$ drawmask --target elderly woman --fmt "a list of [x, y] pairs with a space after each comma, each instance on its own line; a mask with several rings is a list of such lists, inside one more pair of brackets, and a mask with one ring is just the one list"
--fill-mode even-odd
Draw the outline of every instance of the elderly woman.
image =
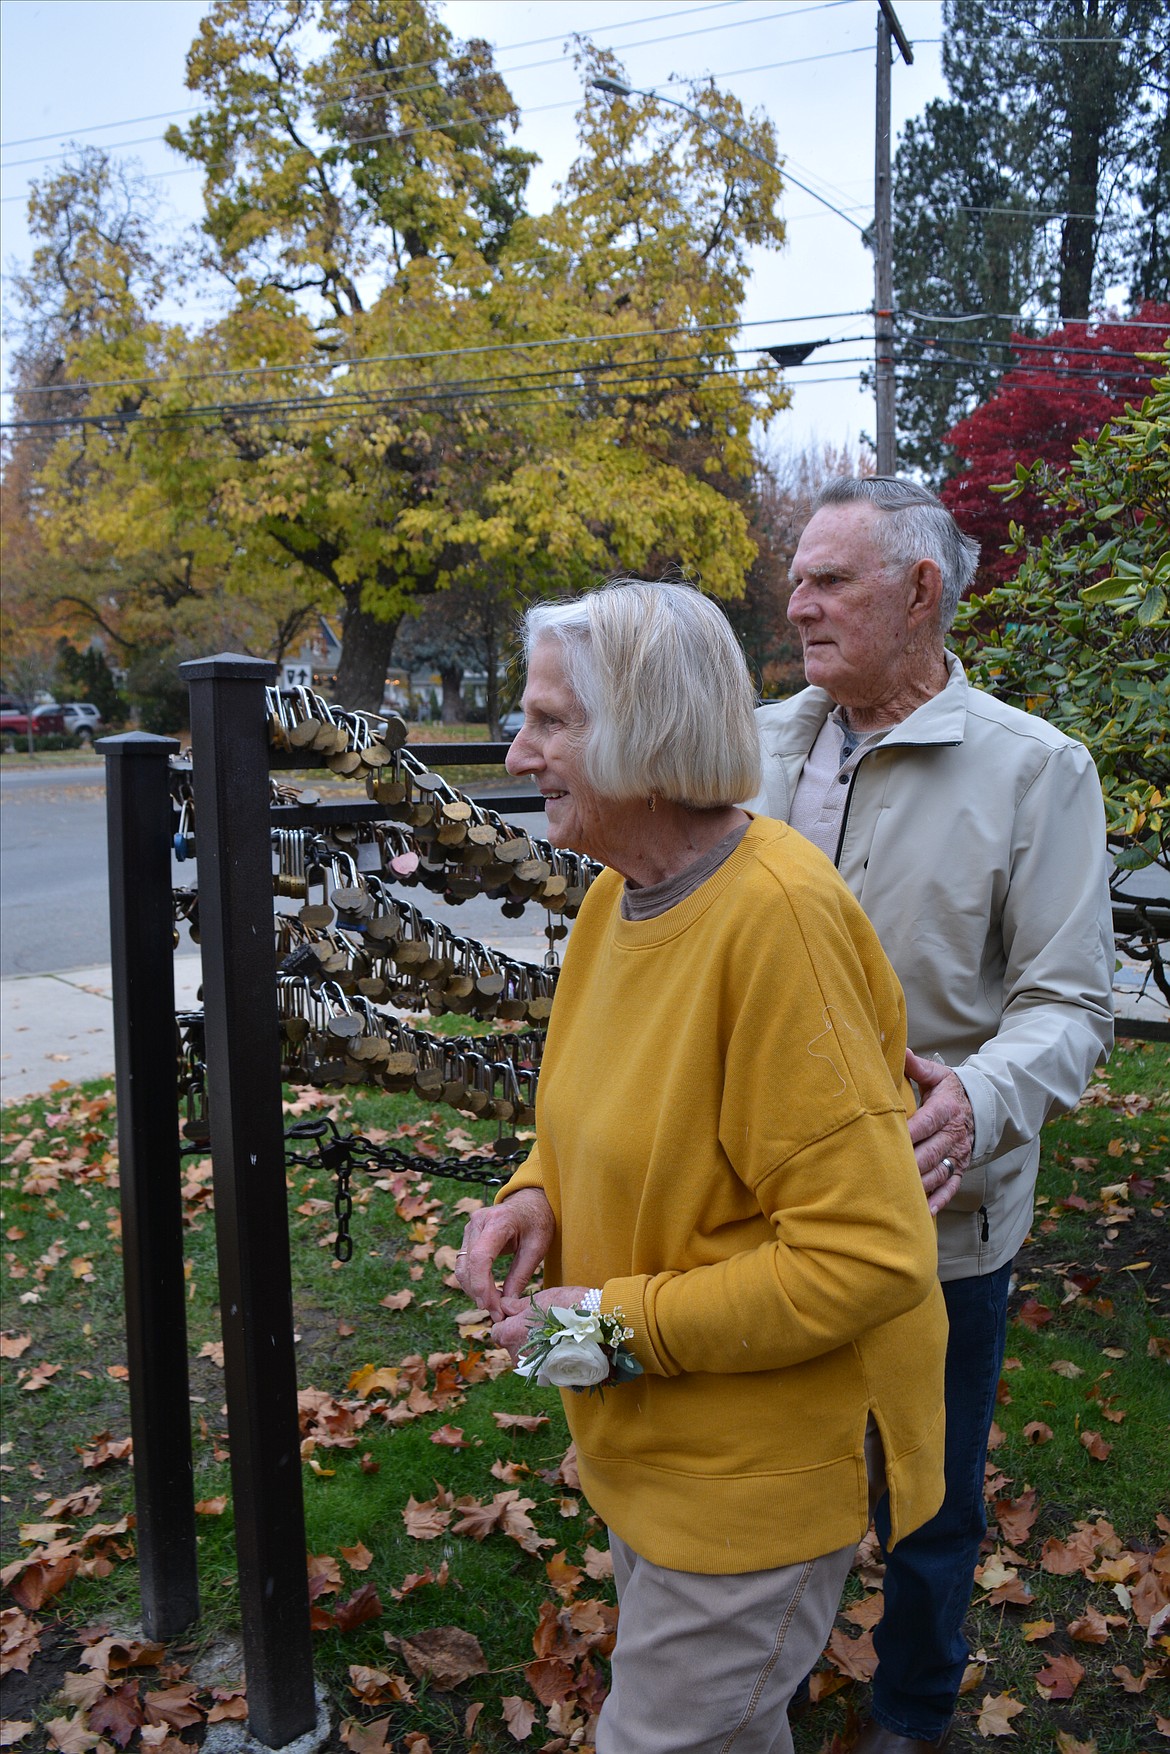
[[[496, 1339], [517, 1355], [540, 1311], [552, 1306], [620, 1313], [638, 1375], [612, 1379], [600, 1396], [563, 1392], [585, 1494], [608, 1526], [621, 1611], [609, 1696], [597, 1728], [598, 1754], [771, 1754], [791, 1748], [785, 1705], [825, 1644], [856, 1543], [868, 1525], [870, 1475], [884, 1467], [896, 1538], [925, 1521], [941, 1502], [943, 1316], [932, 1227], [908, 1135], [904, 1087], [905, 1015], [900, 988], [862, 911], [824, 856], [782, 823], [748, 817], [734, 802], [759, 789], [751, 678], [724, 616], [693, 588], [624, 582], [528, 612], [524, 725], [511, 747], [508, 770], [535, 778], [545, 798], [551, 840], [603, 861], [568, 944], [540, 1078], [535, 1149], [490, 1208], [472, 1215], [458, 1267], [464, 1289], [493, 1314]], [[520, 1294], [542, 1260], [545, 1286], [532, 1303]], [[493, 1280], [495, 1260], [512, 1255], [502, 1289]]]

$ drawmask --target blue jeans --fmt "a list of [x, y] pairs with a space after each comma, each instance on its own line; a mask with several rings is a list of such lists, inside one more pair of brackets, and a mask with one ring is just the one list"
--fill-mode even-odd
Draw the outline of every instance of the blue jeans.
[[[883, 1616], [873, 1636], [879, 1660], [872, 1689], [872, 1715], [877, 1722], [897, 1734], [928, 1741], [938, 1739], [951, 1720], [969, 1651], [963, 1631], [981, 1541], [986, 1529], [983, 1494], [985, 1457], [1004, 1352], [1007, 1300], [1012, 1266], [1010, 1262], [990, 1274], [943, 1283], [950, 1327], [945, 1370], [946, 1437], [945, 1464], [946, 1496], [936, 1517], [903, 1539], [886, 1556]], [[888, 1496], [877, 1507], [875, 1523], [884, 1550], [890, 1533]]]

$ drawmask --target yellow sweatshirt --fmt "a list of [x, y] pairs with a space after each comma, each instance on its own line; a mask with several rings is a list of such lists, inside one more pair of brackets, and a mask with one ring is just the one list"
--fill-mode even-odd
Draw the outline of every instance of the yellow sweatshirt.
[[944, 1307], [937, 1281], [934, 1232], [908, 1137], [902, 1084], [906, 1020], [901, 990], [861, 909], [824, 856], [783, 824], [757, 818], [725, 864], [685, 901], [649, 922], [620, 918], [621, 877], [608, 871], [592, 885], [570, 941], [554, 1007], [538, 1093], [536, 1150], [499, 1195], [534, 1186], [544, 1189], [558, 1222], [544, 1282], [603, 1287], [603, 1309], [623, 1310], [644, 1375], [599, 1397], [564, 1391], [584, 1491], [596, 1511], [637, 1553], [666, 1568], [728, 1574], [795, 1563], [858, 1540], [868, 1524], [864, 1434], [871, 1411], [884, 1441], [895, 1540], [927, 1519], [942, 1501]]

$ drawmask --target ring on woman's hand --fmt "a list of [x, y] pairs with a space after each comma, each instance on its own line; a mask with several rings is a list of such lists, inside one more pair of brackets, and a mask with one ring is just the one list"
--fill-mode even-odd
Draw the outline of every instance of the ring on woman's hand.
[[944, 1156], [941, 1162], [940, 1167], [946, 1171], [949, 1177], [955, 1170], [954, 1162], [948, 1156]]

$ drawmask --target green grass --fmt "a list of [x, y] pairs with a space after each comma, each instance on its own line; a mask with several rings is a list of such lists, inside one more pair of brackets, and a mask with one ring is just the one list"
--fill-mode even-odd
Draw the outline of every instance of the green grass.
[[[558, 1553], [578, 1567], [606, 1541], [581, 1494], [556, 1477], [569, 1440], [557, 1400], [508, 1374], [486, 1377], [474, 1362], [484, 1340], [462, 1337], [455, 1318], [466, 1304], [439, 1249], [457, 1244], [464, 1221], [455, 1204], [486, 1192], [455, 1181], [355, 1177], [354, 1259], [342, 1267], [332, 1257], [332, 1184], [319, 1168], [292, 1166], [289, 1198], [299, 1381], [356, 1410], [400, 1405], [383, 1391], [364, 1401], [349, 1386], [356, 1372], [421, 1358], [432, 1393], [446, 1353], [472, 1364], [460, 1401], [392, 1426], [375, 1410], [347, 1448], [318, 1446], [303, 1470], [309, 1551], [339, 1561], [341, 1588], [317, 1601], [327, 1611], [372, 1584], [383, 1612], [350, 1630], [315, 1633], [316, 1668], [338, 1719], [388, 1719], [391, 1745], [426, 1735], [435, 1754], [479, 1745], [487, 1753], [517, 1746], [500, 1716], [505, 1696], [533, 1697], [525, 1676], [543, 1603], [562, 1607], [545, 1566]], [[984, 1696], [1007, 1695], [1025, 1707], [1010, 1723], [1022, 1754], [1095, 1741], [1098, 1754], [1135, 1754], [1158, 1746], [1154, 1712], [1170, 1713], [1164, 1681], [1128, 1694], [1112, 1669], [1167, 1662], [1165, 1649], [1146, 1648], [1137, 1612], [1123, 1609], [1112, 1578], [1054, 1574], [1041, 1566], [1045, 1541], [1065, 1542], [1079, 1521], [1106, 1517], [1133, 1566], [1148, 1569], [1167, 1538], [1167, 1304], [1170, 1270], [1164, 1215], [1170, 1190], [1170, 1058], [1163, 1047], [1120, 1050], [1092, 1103], [1046, 1130], [1035, 1231], [1020, 1259], [990, 1474], [993, 1498], [1010, 1501], [1036, 1490], [1033, 1526], [1011, 1546], [993, 1521], [987, 1547], [1032, 1595], [1029, 1604], [994, 1602], [979, 1588], [969, 1624], [974, 1650], [984, 1653], [960, 1712], [960, 1744], [982, 1745], [977, 1721]], [[30, 1557], [20, 1526], [43, 1521], [52, 1499], [97, 1484], [103, 1498], [66, 1536], [132, 1511], [132, 1476], [124, 1462], [86, 1471], [78, 1454], [100, 1433], [128, 1435], [112, 1106], [107, 1086], [89, 1086], [5, 1110], [2, 1196], [4, 1332], [30, 1342], [0, 1367], [5, 1426], [0, 1478], [3, 1563]], [[201, 1622], [169, 1655], [187, 1665], [238, 1630], [222, 1372], [201, 1350], [218, 1340], [213, 1216], [196, 1158], [185, 1164], [188, 1347], [197, 1499], [229, 1498], [223, 1514], [199, 1516]], [[85, 1627], [133, 1628], [138, 1614], [134, 1564], [115, 1554], [107, 1576], [77, 1577], [35, 1614], [62, 1652], [41, 1696], [17, 1673], [4, 1680], [18, 1702], [5, 1715], [44, 1721], [68, 1711], [54, 1692], [64, 1668], [79, 1669], [78, 1637]], [[491, 1499], [513, 1489], [523, 1496], [539, 1548], [531, 1552], [498, 1529], [479, 1543], [446, 1527], [432, 1540], [413, 1539], [402, 1522], [406, 1500]], [[496, 1130], [406, 1099], [349, 1090], [330, 1101], [342, 1124], [383, 1130], [409, 1151], [425, 1140], [444, 1153], [452, 1131], [488, 1139]], [[448, 1692], [410, 1676], [394, 1640], [453, 1625], [478, 1638], [488, 1670]], [[824, 1698], [796, 1729], [798, 1754], [846, 1743], [867, 1696], [855, 1681]], [[359, 1702], [348, 1685], [355, 1663], [407, 1676], [413, 1702]], [[1073, 1655], [1086, 1671], [1069, 1700], [1041, 1699], [1036, 1677], [1055, 1655]], [[589, 1716], [584, 1707], [551, 1722], [543, 1706], [526, 1747], [556, 1746]], [[1068, 1627], [1090, 1607], [1120, 1617], [1101, 1646], [1076, 1641]], [[494, 1412], [547, 1415], [533, 1431], [499, 1429]], [[447, 1564], [446, 1579], [392, 1598], [407, 1577]], [[583, 1574], [574, 1598], [611, 1600], [610, 1585]], [[445, 1425], [461, 1430], [466, 1447], [454, 1449], [430, 1440]], [[1112, 1448], [1097, 1461], [1079, 1439], [1096, 1431]], [[42, 1389], [23, 1388], [39, 1365], [59, 1364]], [[438, 1203], [429, 1211], [398, 1207], [404, 1191]], [[356, 1570], [340, 1554], [365, 1544], [369, 1568]], [[574, 1668], [587, 1697], [590, 1656], [583, 1651]], [[397, 1312], [380, 1300], [407, 1289], [414, 1300]], [[1054, 1629], [1029, 1643], [1024, 1626], [1045, 1619]], [[1037, 1445], [1024, 1428], [1039, 1420], [1054, 1434]], [[477, 1700], [484, 1708], [469, 1736], [464, 1713]], [[40, 1726], [20, 1746], [51, 1746]]]

